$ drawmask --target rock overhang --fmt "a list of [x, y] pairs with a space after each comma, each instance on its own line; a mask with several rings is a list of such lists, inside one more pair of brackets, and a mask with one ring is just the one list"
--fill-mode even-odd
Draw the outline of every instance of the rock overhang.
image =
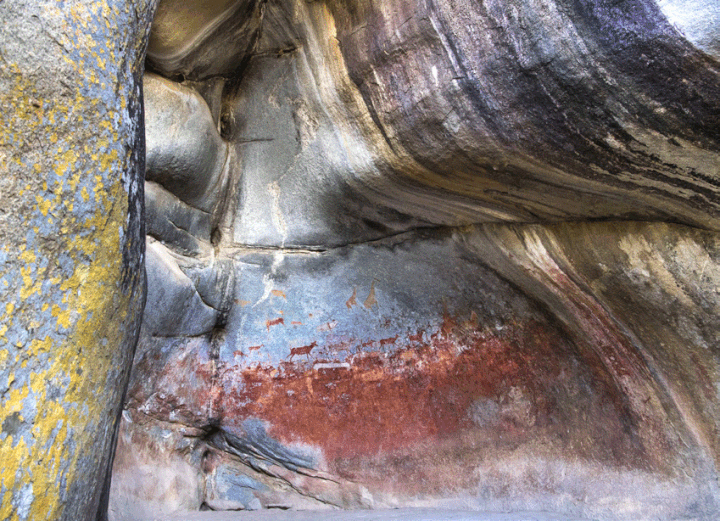
[[[682, 38], [655, 3], [553, 2], [544, 5], [446, 2], [265, 2], [213, 3], [193, 32], [163, 47], [161, 30], [149, 55], [149, 83], [187, 92], [195, 100], [192, 117], [147, 93], [170, 123], [147, 135], [162, 161], [148, 170], [149, 248], [173, 269], [153, 269], [149, 283], [154, 305], [146, 311], [121, 447], [151, 461], [160, 452], [169, 467], [187, 469], [185, 508], [334, 507], [362, 508], [467, 499], [477, 508], [540, 508], [617, 519], [717, 513], [717, 378], [717, 191], [719, 160], [717, 61]], [[189, 147], [162, 145], [173, 122], [208, 130]], [[166, 29], [183, 18], [183, 9], [160, 9]], [[116, 466], [118, 482], [132, 478], [136, 463]], [[184, 153], [176, 187], [162, 184]], [[192, 444], [178, 443], [178, 429], [191, 431]], [[178, 498], [170, 493], [163, 508], [176, 508]]]

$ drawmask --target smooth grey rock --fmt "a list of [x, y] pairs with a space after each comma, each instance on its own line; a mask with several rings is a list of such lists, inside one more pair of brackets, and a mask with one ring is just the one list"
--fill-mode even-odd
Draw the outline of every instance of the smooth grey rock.
[[272, 465], [280, 465], [291, 470], [295, 470], [299, 467], [313, 469], [317, 464], [313, 454], [304, 454], [297, 450], [293, 451], [268, 435], [264, 423], [254, 418], [241, 420], [239, 427], [229, 426], [223, 428], [210, 439], [210, 443], [228, 453], [234, 454], [242, 459], [249, 458], [250, 465], [257, 468], [266, 467]]
[[167, 244], [177, 251], [189, 256], [196, 256], [209, 253], [211, 246], [212, 215], [192, 207], [183, 202], [160, 185], [151, 181], [146, 181], [145, 188], [146, 231], [148, 235]]
[[236, 149], [242, 174], [236, 199], [232, 201], [233, 223], [232, 242], [239, 245], [324, 248], [377, 239], [416, 227], [429, 226], [428, 222], [382, 204], [362, 193], [357, 176], [381, 175], [357, 129], [348, 128], [347, 114], [337, 121], [329, 113], [317, 84], [323, 71], [318, 71], [310, 49], [299, 47], [290, 52], [261, 54], [251, 59], [237, 98], [228, 102], [234, 132], [228, 139]]
[[224, 326], [227, 319], [227, 315], [234, 304], [235, 270], [232, 261], [226, 258], [213, 258], [212, 263], [194, 261], [180, 260], [180, 268], [186, 276], [192, 280], [196, 290], [204, 302], [218, 311], [218, 326]]
[[162, 244], [153, 241], [147, 244], [146, 269], [148, 280], [148, 295], [143, 320], [143, 328], [149, 336], [197, 336], [211, 331], [217, 321], [218, 311], [204, 302], [192, 282], [182, 271], [170, 252]]
[[223, 190], [225, 167], [228, 157], [228, 148], [220, 137], [207, 104], [197, 92], [153, 74], [145, 74], [143, 86], [145, 101], [147, 153], [146, 179], [158, 183], [185, 203], [202, 212], [211, 213], [215, 210]]

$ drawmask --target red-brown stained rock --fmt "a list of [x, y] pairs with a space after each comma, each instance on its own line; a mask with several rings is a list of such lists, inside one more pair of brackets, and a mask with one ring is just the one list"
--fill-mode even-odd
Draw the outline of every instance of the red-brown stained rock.
[[208, 357], [209, 343], [191, 342], [176, 351], [158, 368], [151, 387], [133, 390], [132, 407], [161, 420], [179, 421], [200, 427], [210, 425], [235, 426], [252, 417], [264, 421], [269, 435], [285, 445], [299, 443], [316, 447], [323, 455], [320, 469], [340, 478], [364, 484], [373, 489], [407, 496], [475, 490], [488, 463], [517, 455], [571, 461], [593, 460], [610, 467], [642, 468], [649, 459], [635, 411], [615, 382], [613, 373], [596, 350], [571, 343], [556, 325], [534, 321], [505, 323], [503, 327], [480, 329], [471, 313], [469, 321], [447, 315], [435, 328], [365, 342], [346, 339], [331, 346], [316, 342], [291, 349], [287, 360], [276, 365], [248, 364], [237, 356], [223, 362]]
[[[286, 362], [277, 367], [224, 367], [220, 379], [226, 392], [219, 397], [218, 410], [224, 423], [233, 424], [251, 416], [268, 422], [270, 435], [285, 443], [301, 442], [321, 448], [330, 468], [352, 479], [367, 479], [381, 460], [385, 480], [390, 475], [407, 489], [411, 480], [420, 491], [426, 474], [436, 472], [432, 465], [446, 466], [458, 486], [469, 486], [453, 468], [477, 463], [479, 457], [538, 439], [561, 450], [577, 442], [579, 448], [569, 449], [574, 456], [600, 459], [615, 466], [638, 460], [641, 452], [627, 426], [627, 413], [620, 399], [613, 394], [600, 364], [596, 364], [595, 375], [583, 374], [569, 344], [551, 327], [538, 323], [508, 324], [502, 332], [472, 330], [447, 316], [441, 329], [423, 344], [423, 332], [408, 336], [405, 345], [399, 336], [379, 341], [373, 345], [403, 345], [391, 354], [362, 351], [345, 359], [323, 359], [322, 354], [335, 348], [312, 351], [317, 369], [306, 362]], [[473, 407], [488, 400], [502, 405], [497, 420], [485, 426], [473, 421]], [[570, 399], [568, 388], [579, 380], [594, 388]], [[520, 412], [513, 412], [510, 396], [514, 387], [522, 396]], [[583, 420], [579, 409], [587, 408], [591, 416]], [[589, 446], [577, 441], [597, 436]], [[437, 459], [443, 453], [444, 463], [423, 461]]]
[[216, 374], [216, 364], [210, 359], [206, 342], [193, 340], [177, 344], [167, 359], [161, 361], [157, 354], [136, 360], [134, 384], [128, 391], [130, 409], [137, 409], [159, 420], [181, 422], [187, 425], [201, 427], [207, 424], [209, 416], [212, 416], [213, 391], [213, 381]]

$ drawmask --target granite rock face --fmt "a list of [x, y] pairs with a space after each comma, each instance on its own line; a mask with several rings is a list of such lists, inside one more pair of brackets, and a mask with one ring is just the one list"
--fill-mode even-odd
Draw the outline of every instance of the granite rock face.
[[0, 519], [14, 521], [39, 520], [90, 520], [106, 518], [108, 482], [121, 406], [128, 380], [145, 298], [143, 197], [144, 141], [141, 84], [145, 48], [154, 6], [153, 1], [81, 1], [7, 0], [0, 3], [0, 246], [0, 467]]
[[720, 510], [720, 337], [720, 211], [720, 65], [716, 49], [718, 26], [709, 15], [701, 24], [677, 14], [680, 2], [673, 2], [396, 0], [166, 2], [154, 18], [145, 79], [148, 155], [146, 182], [148, 298], [120, 434], [110, 504], [113, 519], [135, 519], [155, 511], [362, 508], [454, 506], [480, 510], [539, 510], [603, 520], [716, 519]]

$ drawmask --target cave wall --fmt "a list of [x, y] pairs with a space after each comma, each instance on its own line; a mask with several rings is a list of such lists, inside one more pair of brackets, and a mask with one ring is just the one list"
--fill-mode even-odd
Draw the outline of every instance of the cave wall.
[[[720, 368], [718, 354], [718, 196], [720, 96], [716, 23], [707, 15], [702, 24], [677, 14], [673, 2], [527, 1], [162, 1], [152, 24], [144, 80], [147, 145], [145, 191], [137, 182], [142, 162], [137, 81], [151, 4], [135, 5], [108, 28], [103, 13], [71, 3], [49, 16], [45, 3], [32, 9], [17, 1], [0, 3], [18, 38], [1, 80], [15, 88], [3, 98], [4, 138], [20, 155], [3, 157], [4, 181], [21, 211], [4, 213], [8, 315], [3, 424], [4, 451], [3, 514], [20, 518], [88, 519], [97, 507], [143, 298], [141, 269], [145, 244], [148, 293], [113, 470], [110, 517], [117, 520], [185, 510], [376, 508], [407, 505], [554, 511], [600, 519], [714, 519], [720, 509], [718, 488]], [[20, 49], [37, 32], [47, 76], [68, 81], [36, 80]], [[34, 20], [56, 20], [58, 28], [33, 27]], [[48, 479], [44, 498], [28, 487]], [[143, 238], [140, 196], [145, 204], [147, 237]], [[41, 459], [58, 473], [33, 470]], [[92, 34], [77, 41], [63, 34]]]
[[148, 300], [118, 447], [111, 512], [115, 519], [136, 518], [153, 511], [283, 508], [309, 509], [429, 506], [552, 511], [601, 519], [713, 519], [718, 511], [718, 261], [718, 64], [708, 21], [703, 42], [686, 39], [665, 4], [585, 2], [242, 2], [214, 2], [192, 27], [180, 23], [187, 14], [172, 2], [162, 5], [154, 22], [145, 81], [148, 139], [146, 194], [148, 229]]
[[[562, 224], [558, 225], [480, 225], [463, 230], [449, 229], [412, 232], [388, 239], [318, 252], [244, 252], [233, 255], [235, 303], [224, 327], [199, 337], [143, 335], [136, 360], [115, 475], [122, 498], [127, 512], [143, 512], [138, 497], [159, 509], [225, 509], [431, 506], [554, 511], [600, 519], [712, 519], [718, 508], [716, 479], [718, 409], [717, 294], [700, 288], [717, 287], [719, 262], [716, 234], [674, 225], [642, 223]], [[162, 498], [156, 489], [159, 463], [165, 473]], [[172, 490], [168, 476], [182, 476], [180, 488]], [[138, 466], [146, 469], [138, 483]]]

